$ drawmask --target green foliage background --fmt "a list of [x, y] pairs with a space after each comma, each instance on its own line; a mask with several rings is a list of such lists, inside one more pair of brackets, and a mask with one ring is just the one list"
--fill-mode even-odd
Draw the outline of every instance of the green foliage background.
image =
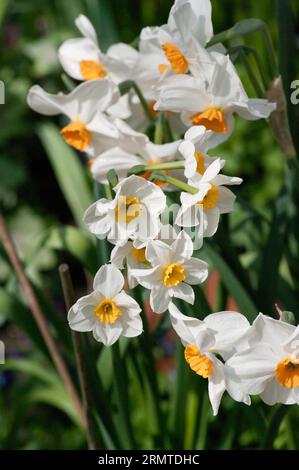
[[[0, 0], [0, 79], [5, 83], [6, 103], [0, 107], [0, 206], [6, 216], [30, 277], [64, 353], [69, 360], [70, 367], [74, 368], [69, 333], [65, 327], [61, 290], [57, 272], [58, 262], [69, 261], [74, 275], [78, 295], [86, 288], [80, 262], [92, 273], [96, 269], [92, 242], [86, 234], [73, 228], [74, 222], [80, 227], [82, 212], [92, 199], [92, 184], [80, 158], [62, 142], [53, 123], [60, 124], [60, 118], [50, 120], [31, 111], [26, 104], [26, 95], [31, 85], [38, 83], [51, 92], [66, 91], [56, 53], [59, 46], [66, 38], [79, 36], [73, 22], [80, 12], [89, 16], [97, 30], [101, 46], [104, 50], [115, 41], [134, 42], [142, 26], [163, 24], [166, 20], [173, 0], [40, 0]], [[0, 366], [0, 448], [45, 449], [80, 449], [86, 446], [84, 434], [78, 423], [78, 419], [55, 372], [51, 367], [42, 341], [28, 310], [6, 258], [0, 245], [0, 339], [4, 338], [9, 358], [5, 367]], [[284, 160], [268, 126], [262, 121], [251, 123], [238, 120], [234, 136], [216, 152], [227, 160], [226, 172], [243, 177], [245, 182], [238, 192], [239, 203], [231, 221], [231, 239], [243, 265], [247, 267], [252, 285], [259, 284], [252, 268], [261, 264], [261, 256], [269, 231], [268, 219], [284, 181]], [[258, 448], [261, 444], [263, 430], [270, 414], [260, 402], [249, 410], [226, 399], [219, 417], [215, 419], [207, 412], [207, 396], [199, 385], [200, 409], [194, 410], [189, 399], [185, 424], [201, 427], [197, 442], [191, 442], [188, 433], [177, 444], [199, 448]], [[223, 31], [242, 19], [253, 17], [262, 19], [269, 25], [277, 52], [279, 48], [277, 19], [274, 0], [212, 0], [215, 32]], [[132, 363], [128, 364], [131, 381], [130, 394], [137, 405], [132, 412], [135, 427], [139, 430], [138, 447], [153, 446], [149, 433], [143, 431], [147, 426], [144, 410], [146, 406]], [[284, 421], [275, 443], [275, 448], [286, 449], [299, 448], [298, 436], [299, 412], [294, 406]], [[279, 291], [289, 300], [285, 308], [299, 313], [296, 281], [292, 280], [287, 259], [283, 258], [279, 264]], [[108, 351], [103, 354], [99, 354], [98, 366], [105, 384], [111, 384], [111, 358]], [[245, 39], [247, 44], [257, 48], [266, 67], [267, 57], [261, 35], [257, 33]], [[163, 395], [162, 406], [166, 406], [170, 386], [166, 374], [160, 373], [159, 380]], [[239, 69], [249, 95], [256, 96], [241, 65]], [[298, 60], [293, 57], [293, 74], [287, 80], [299, 79]], [[238, 304], [247, 301], [240, 290], [234, 294]], [[134, 340], [130, 346], [138, 357], [138, 345]], [[291, 113], [295, 121], [299, 107], [292, 106]], [[165, 354], [165, 348], [157, 347], [156, 356]], [[292, 5], [298, 19], [299, 5], [294, 1]], [[162, 327], [156, 332], [157, 338], [164, 332]], [[299, 32], [299, 20], [297, 20], [297, 44]], [[217, 298], [221, 307], [221, 291]], [[218, 264], [224, 274], [226, 267]], [[174, 356], [172, 349], [167, 356]], [[191, 384], [195, 377], [188, 377]], [[222, 293], [228, 289], [224, 284]], [[299, 134], [296, 127], [293, 135]], [[173, 347], [170, 341], [166, 347]]]

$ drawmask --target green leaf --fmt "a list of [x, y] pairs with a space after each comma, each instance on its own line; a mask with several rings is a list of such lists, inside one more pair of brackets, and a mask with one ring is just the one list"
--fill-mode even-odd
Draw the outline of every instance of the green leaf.
[[0, 287], [0, 313], [10, 320], [24, 331], [32, 341], [35, 346], [47, 357], [49, 357], [47, 349], [44, 343], [43, 339], [33, 318], [31, 313], [12, 293], [7, 291]]
[[210, 41], [206, 47], [210, 47], [216, 44], [220, 43], [253, 33], [261, 30], [265, 27], [265, 23], [261, 20], [252, 18], [250, 19], [246, 19], [241, 21], [237, 23], [231, 28], [215, 35]]
[[299, 151], [298, 122], [296, 108], [289, 99], [291, 82], [297, 78], [297, 67], [298, 55], [296, 42], [295, 21], [290, 0], [276, 0], [276, 10], [279, 38], [279, 66], [287, 99], [288, 112], [290, 125], [293, 138], [296, 144], [297, 151]]
[[50, 405], [59, 409], [65, 413], [77, 426], [81, 428], [80, 420], [67, 392], [53, 369], [48, 367], [46, 368], [37, 362], [36, 357], [35, 360], [23, 359], [14, 360], [12, 359], [8, 360], [4, 366], [8, 370], [14, 370], [22, 373], [26, 376], [30, 376], [37, 380], [36, 386], [33, 387], [28, 396], [29, 400], [35, 403], [40, 402]]
[[4, 18], [7, 8], [9, 4], [9, 0], [1, 0], [0, 5], [0, 26]]
[[32, 262], [35, 256], [37, 256], [40, 250], [46, 248], [54, 250], [62, 250], [67, 252], [79, 261], [83, 266], [87, 268], [90, 273], [94, 274], [97, 270], [96, 249], [96, 245], [83, 231], [71, 226], [61, 226], [59, 227], [53, 227], [44, 233], [36, 240], [32, 249], [26, 260], [27, 264]]
[[289, 223], [294, 207], [292, 201], [292, 186], [296, 187], [297, 183], [297, 172], [290, 160], [286, 175], [286, 182], [280, 194], [275, 202], [270, 230], [267, 242], [264, 248], [261, 267], [259, 275], [259, 305], [262, 311], [266, 313], [271, 312], [273, 304], [276, 299], [279, 276], [279, 269], [286, 245]]
[[102, 50], [106, 50], [109, 46], [119, 41], [118, 33], [118, 29], [115, 20], [115, 16], [113, 11], [112, 2], [109, 0], [86, 0], [87, 8], [87, 16], [92, 19], [94, 25], [96, 29], [98, 34], [99, 41]]
[[207, 242], [201, 250], [201, 254], [204, 253], [213, 267], [219, 270], [221, 280], [226, 287], [228, 291], [232, 296], [236, 302], [241, 311], [250, 321], [254, 320], [258, 313], [258, 310], [253, 300], [247, 292], [246, 288], [244, 286], [241, 282], [239, 278], [233, 271], [229, 265], [219, 253], [215, 250], [214, 246], [210, 246]]
[[80, 162], [76, 154], [63, 140], [56, 126], [52, 124], [48, 123], [39, 126], [38, 130], [38, 134], [44, 146], [62, 192], [76, 222], [79, 226], [83, 226], [82, 217], [87, 208], [92, 202], [92, 195], [88, 183], [85, 170]]

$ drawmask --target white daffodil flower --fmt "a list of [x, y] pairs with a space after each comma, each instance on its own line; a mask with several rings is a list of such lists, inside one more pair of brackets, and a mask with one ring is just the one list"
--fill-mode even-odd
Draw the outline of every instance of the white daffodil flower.
[[107, 117], [104, 113], [110, 105], [118, 100], [119, 96], [118, 88], [108, 78], [101, 81], [97, 80], [84, 83], [75, 88], [72, 92], [66, 95], [62, 93], [55, 95], [47, 93], [40, 87], [36, 85], [29, 90], [27, 101], [30, 107], [38, 113], [51, 116], [61, 114], [65, 115], [70, 121], [61, 131], [66, 142], [73, 147], [81, 151], [92, 152], [97, 143], [97, 139], [108, 137], [115, 139], [119, 138], [119, 133], [116, 127]]
[[[213, 132], [209, 131], [208, 132], [204, 126], [193, 126], [185, 133], [184, 140], [179, 147], [179, 151], [186, 161], [184, 174], [187, 179], [192, 179], [196, 174], [203, 175], [205, 171], [217, 158], [208, 156], [207, 153], [210, 149], [216, 147], [212, 140]], [[220, 160], [221, 169], [224, 165], [226, 160]]]
[[[156, 165], [160, 163], [166, 163], [177, 159], [178, 155], [178, 148], [181, 141], [159, 145], [144, 141], [144, 145], [141, 147], [139, 141], [136, 147], [135, 152], [131, 153], [124, 150], [119, 146], [110, 149], [93, 159], [91, 169], [92, 174], [95, 180], [105, 183], [107, 182], [106, 176], [108, 171], [112, 168], [115, 170], [120, 181], [127, 176], [127, 172], [135, 165]], [[141, 175], [139, 175], [147, 179], [153, 174], [149, 171]], [[161, 182], [156, 182], [160, 187], [167, 188], [167, 183]]]
[[120, 145], [128, 151], [135, 148], [139, 145], [145, 145], [148, 140], [146, 136], [133, 130], [130, 126], [120, 119], [113, 119], [107, 116], [106, 112], [111, 105], [119, 100], [120, 95], [117, 87], [110, 79], [106, 78], [102, 80], [96, 80], [85, 82], [78, 86], [73, 91], [66, 95], [62, 93], [55, 95], [47, 93], [40, 87], [35, 85], [29, 90], [27, 101], [30, 107], [35, 111], [45, 115], [52, 115], [63, 114], [71, 121], [61, 131], [62, 136], [69, 145], [80, 151], [85, 151], [91, 158], [113, 146]]
[[197, 227], [203, 237], [210, 237], [214, 235], [217, 230], [221, 214], [232, 212], [235, 199], [235, 195], [227, 188], [222, 185], [238, 185], [242, 182], [241, 178], [227, 176], [219, 174], [221, 167], [221, 162], [218, 158], [206, 169], [203, 175], [196, 174], [193, 179], [189, 180], [190, 185], [198, 188], [198, 192], [194, 194], [183, 192], [181, 194], [181, 205], [175, 221], [176, 225], [183, 227]]
[[[120, 269], [127, 267], [128, 284], [130, 289], [134, 288], [139, 284], [132, 273], [132, 270], [137, 269], [142, 269], [151, 266], [150, 262], [146, 258], [146, 242], [137, 239], [133, 241], [128, 241], [123, 245], [116, 245], [111, 252], [110, 262]], [[170, 245], [177, 239], [177, 231], [170, 225], [161, 225], [160, 231], [156, 238]]]
[[260, 314], [254, 322], [251, 329], [248, 341], [249, 347], [230, 358], [226, 364], [227, 373], [238, 385], [244, 392], [253, 395], [259, 395], [264, 402], [269, 405], [274, 405], [275, 403], [290, 404], [299, 404], [299, 328], [279, 320], [273, 319], [262, 314]]
[[234, 353], [240, 340], [247, 334], [250, 326], [248, 322], [244, 316], [235, 312], [219, 312], [207, 316], [203, 321], [183, 315], [172, 302], [169, 306], [170, 317], [173, 327], [180, 338], [185, 348], [185, 358], [191, 369], [200, 376], [208, 379], [208, 392], [214, 415], [217, 415], [223, 394], [226, 389], [233, 399], [243, 402], [250, 405], [250, 397], [244, 393], [241, 393], [235, 385], [228, 384], [225, 372], [225, 364], [218, 358], [219, 354], [224, 360]]
[[135, 64], [139, 56], [138, 51], [132, 47], [123, 43], [119, 43], [111, 46], [105, 55], [100, 49], [96, 32], [90, 20], [85, 15], [79, 15], [75, 21], [76, 26], [83, 36], [82, 38], [69, 39], [64, 42], [59, 49], [58, 56], [61, 64], [67, 74], [71, 77], [77, 80], [92, 80], [104, 78], [108, 76], [117, 84], [121, 82], [132, 78], [132, 73]]
[[194, 292], [191, 285], [201, 283], [205, 281], [208, 275], [208, 264], [198, 258], [192, 258], [193, 250], [193, 244], [191, 239], [187, 233], [182, 230], [174, 242], [170, 245], [159, 240], [153, 240], [148, 243], [145, 252], [146, 258], [151, 264], [153, 268], [147, 269], [136, 269], [132, 270], [132, 274], [137, 280], [139, 284], [151, 290], [150, 297], [150, 305], [154, 312], [159, 313], [166, 311], [173, 297], [179, 298], [189, 303], [194, 303]]
[[[198, 70], [192, 69], [192, 75], [180, 75], [170, 76], [161, 81], [156, 88], [157, 97], [154, 109], [160, 111], [168, 111], [180, 113], [182, 120], [187, 127], [191, 125], [202, 125], [215, 133], [215, 144], [224, 141], [231, 135], [234, 124], [233, 114], [236, 113], [248, 120], [266, 119], [276, 107], [276, 103], [271, 103], [264, 99], [249, 99], [244, 89], [236, 70], [228, 56], [214, 52], [209, 54], [209, 59], [205, 59], [208, 51], [204, 51], [205, 56], [202, 60], [202, 52], [198, 58]], [[208, 67], [200, 67], [199, 64], [205, 64], [209, 60]]]
[[160, 27], [147, 27], [142, 30], [140, 37], [139, 49], [141, 56], [139, 60], [140, 69], [147, 72], [142, 78], [146, 81], [157, 81], [160, 75], [169, 70], [173, 73], [180, 74], [184, 74], [188, 72], [190, 64], [189, 61], [194, 55], [196, 51], [194, 44], [204, 47], [213, 35], [213, 30], [211, 18], [211, 5], [210, 0], [176, 0], [170, 12], [167, 24]]
[[98, 236], [106, 236], [111, 243], [124, 245], [131, 238], [137, 238], [145, 242], [156, 237], [160, 229], [160, 216], [166, 206], [166, 198], [161, 188], [143, 178], [133, 175], [119, 182], [114, 188], [115, 196], [114, 200], [108, 200], [104, 198], [97, 201], [88, 208], [83, 219], [90, 232]]
[[141, 309], [137, 302], [123, 291], [124, 283], [124, 278], [120, 271], [113, 265], [103, 265], [96, 274], [93, 285], [94, 291], [90, 294], [78, 300], [69, 311], [68, 316], [68, 320], [70, 328], [76, 331], [83, 332], [92, 332], [95, 339], [107, 346], [113, 345], [119, 338], [122, 335], [126, 337], [135, 337], [141, 334], [143, 330], [141, 317], [140, 316]]

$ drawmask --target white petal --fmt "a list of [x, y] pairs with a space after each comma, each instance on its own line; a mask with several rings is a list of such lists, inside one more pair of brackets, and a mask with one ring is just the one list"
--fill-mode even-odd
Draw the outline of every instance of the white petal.
[[155, 286], [159, 286], [161, 284], [162, 280], [162, 272], [159, 266], [149, 269], [133, 269], [131, 270], [131, 274], [135, 277], [142, 286], [148, 288], [146, 289], [151, 289]]
[[168, 308], [171, 299], [169, 295], [168, 289], [163, 285], [161, 285], [161, 286], [153, 288], [150, 295], [150, 304], [153, 311], [158, 314], [165, 312]]
[[239, 313], [235, 312], [224, 311], [210, 314], [204, 320], [208, 327], [216, 331], [216, 339], [215, 350], [223, 356], [225, 360], [238, 350], [238, 345], [240, 341], [248, 332], [251, 326], [245, 316]]
[[248, 120], [267, 119], [270, 115], [277, 107], [276, 103], [270, 103], [269, 101], [262, 99], [250, 99], [244, 103], [232, 103], [231, 109], [239, 114], [243, 118]]
[[294, 326], [267, 316], [260, 313], [253, 323], [250, 331], [249, 340], [249, 344], [254, 345], [261, 342], [271, 344], [275, 349], [281, 348], [283, 344], [288, 340], [295, 330], [297, 328]]
[[107, 264], [102, 266], [98, 271], [95, 276], [93, 285], [95, 290], [100, 292], [107, 298], [113, 299], [122, 289], [124, 284], [124, 278], [121, 272], [113, 264], [109, 265]]
[[208, 377], [209, 382], [208, 386], [209, 396], [213, 411], [213, 416], [217, 416], [221, 400], [226, 387], [225, 386], [225, 380], [224, 376], [223, 363], [217, 358], [213, 355], [213, 369], [212, 374]]
[[84, 15], [81, 14], [76, 18], [75, 23], [78, 29], [84, 37], [88, 38], [95, 43], [97, 43], [97, 35], [95, 30], [92, 24], [88, 18]]
[[193, 244], [191, 239], [189, 235], [183, 230], [179, 233], [179, 234], [177, 238], [173, 243], [171, 246], [172, 256], [173, 262], [178, 263], [184, 263], [185, 261], [190, 259], [193, 253]]
[[124, 269], [124, 262], [127, 256], [128, 256], [132, 249], [132, 242], [127, 242], [124, 246], [117, 245], [112, 249], [111, 253], [110, 262], [115, 265], [118, 269]]
[[169, 289], [171, 292], [172, 296], [179, 298], [190, 304], [194, 304], [194, 292], [191, 286], [183, 282], [177, 286], [174, 287]]
[[96, 341], [101, 342], [106, 346], [112, 346], [119, 338], [122, 333], [123, 329], [121, 322], [118, 322], [118, 321], [113, 324], [106, 324], [98, 322], [95, 326], [93, 330], [93, 335]]
[[94, 42], [89, 39], [84, 38], [68, 39], [62, 44], [58, 51], [59, 60], [66, 73], [71, 77], [77, 80], [84, 80], [83, 76], [80, 69], [80, 61], [90, 61], [99, 62], [99, 51], [97, 46]]
[[168, 308], [170, 315], [171, 322], [174, 329], [178, 335], [181, 339], [184, 345], [189, 344], [196, 344], [196, 338], [202, 329], [206, 329], [204, 324], [201, 320], [183, 315], [175, 305], [175, 304], [171, 302]]
[[143, 327], [142, 320], [140, 316], [137, 316], [132, 319], [127, 320], [123, 325], [123, 333], [122, 331], [123, 336], [128, 337], [135, 337], [143, 333]]
[[91, 171], [94, 178], [99, 181], [103, 182], [107, 181], [106, 177], [109, 170], [112, 168], [115, 170], [120, 180], [121, 179], [125, 178], [127, 173], [130, 168], [141, 163], [142, 165], [142, 160], [134, 155], [123, 151], [120, 147], [113, 147], [100, 155], [94, 159], [92, 164]]
[[185, 270], [186, 278], [185, 277], [185, 282], [192, 285], [194, 284], [198, 284], [202, 283], [207, 279], [208, 275], [208, 264], [205, 262], [199, 259], [195, 258], [191, 258], [191, 259], [185, 262], [183, 266]]
[[255, 346], [235, 355], [226, 362], [226, 366], [228, 369], [228, 374], [232, 377], [234, 376], [241, 380], [242, 388], [247, 394], [258, 394], [263, 391], [267, 383], [274, 375], [276, 365], [275, 358], [275, 352], [267, 343], [260, 343]]
[[74, 330], [83, 332], [88, 331], [92, 331], [96, 318], [92, 312], [94, 308], [97, 304], [100, 299], [99, 295], [94, 292], [93, 293], [79, 299], [68, 312], [68, 320], [70, 328]]
[[114, 295], [114, 300], [116, 304], [121, 310], [125, 312], [126, 316], [132, 318], [139, 314], [141, 311], [141, 309], [138, 303], [132, 297], [125, 293], [125, 291], [122, 291], [115, 296]]
[[228, 188], [222, 186], [217, 188], [220, 194], [219, 200], [217, 204], [221, 214], [229, 213], [233, 211], [233, 208], [236, 197]]
[[263, 401], [268, 405], [272, 406], [277, 403], [281, 403], [287, 405], [298, 403], [298, 400], [296, 400], [293, 389], [289, 389], [281, 386], [275, 378], [269, 382], [260, 396]]
[[209, 209], [205, 211], [204, 212], [204, 224], [203, 233], [204, 237], [212, 237], [216, 232], [217, 231], [220, 219], [220, 211], [218, 207], [213, 208], [215, 209]]
[[146, 250], [146, 259], [151, 263], [153, 267], [166, 265], [170, 263], [171, 261], [171, 256], [172, 252], [170, 247], [165, 243], [159, 240], [153, 240], [148, 243]]
[[105, 235], [111, 228], [111, 220], [108, 214], [108, 209], [110, 202], [105, 199], [101, 199], [90, 206], [86, 211], [83, 217], [83, 222], [88, 228], [91, 233], [98, 235]]

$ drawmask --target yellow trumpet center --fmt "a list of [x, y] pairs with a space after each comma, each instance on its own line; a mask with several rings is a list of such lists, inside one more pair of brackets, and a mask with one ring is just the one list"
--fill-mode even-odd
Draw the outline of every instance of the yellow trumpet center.
[[144, 263], [147, 261], [145, 254], [145, 248], [138, 249], [134, 247], [133, 246], [131, 253], [132, 256], [136, 261]]
[[163, 282], [166, 287], [171, 287], [176, 286], [186, 279], [186, 277], [184, 268], [180, 264], [174, 263], [173, 263], [164, 268], [163, 273]]
[[226, 133], [228, 129], [226, 119], [223, 108], [213, 106], [209, 106], [203, 111], [190, 116], [193, 125], [203, 125], [207, 129], [215, 132], [222, 133]]
[[[179, 74], [183, 74], [187, 72], [188, 70], [189, 65], [188, 61], [181, 51], [180, 50], [175, 44], [167, 43], [162, 44], [162, 49], [172, 68], [175, 73]], [[162, 71], [164, 72], [167, 66], [163, 68], [164, 63], [159, 66], [160, 73]]]
[[213, 363], [211, 359], [206, 355], [201, 353], [199, 348], [192, 344], [188, 344], [185, 349], [184, 356], [185, 354], [185, 359], [193, 371], [204, 378], [208, 378], [211, 374], [213, 370]]
[[84, 80], [92, 80], [96, 79], [103, 78], [107, 75], [107, 72], [104, 66], [98, 62], [94, 61], [91, 61], [83, 60], [81, 61], [80, 62], [80, 70], [82, 77], [83, 75]]
[[210, 209], [215, 208], [219, 199], [219, 191], [217, 187], [213, 185], [212, 186], [210, 190], [209, 188], [209, 190], [203, 199], [203, 200], [197, 202], [198, 205], [203, 205], [203, 208], [206, 209]]
[[120, 317], [121, 313], [121, 311], [117, 306], [113, 300], [107, 298], [103, 300], [94, 308], [93, 313], [99, 320], [100, 322], [108, 324], [113, 324]]
[[277, 364], [275, 371], [275, 376], [278, 381], [282, 386], [290, 389], [294, 388], [299, 387], [299, 359], [295, 360], [289, 358], [285, 358]]
[[205, 171], [205, 159], [203, 155], [198, 151], [196, 151], [194, 155], [195, 159], [196, 159], [197, 167], [196, 169], [197, 173], [201, 174], [203, 175]]
[[159, 64], [158, 67], [160, 74], [163, 74], [169, 67], [169, 65], [165, 64]]
[[84, 123], [79, 120], [75, 120], [66, 126], [61, 130], [61, 134], [62, 134], [66, 142], [71, 146], [80, 151], [84, 151], [88, 147], [90, 146], [91, 140], [91, 134]]
[[117, 207], [115, 209], [115, 218], [117, 222], [120, 221], [120, 222], [129, 223], [133, 220], [140, 216], [142, 209], [142, 205], [138, 197], [133, 196], [129, 197], [123, 197], [121, 196], [118, 201]]

